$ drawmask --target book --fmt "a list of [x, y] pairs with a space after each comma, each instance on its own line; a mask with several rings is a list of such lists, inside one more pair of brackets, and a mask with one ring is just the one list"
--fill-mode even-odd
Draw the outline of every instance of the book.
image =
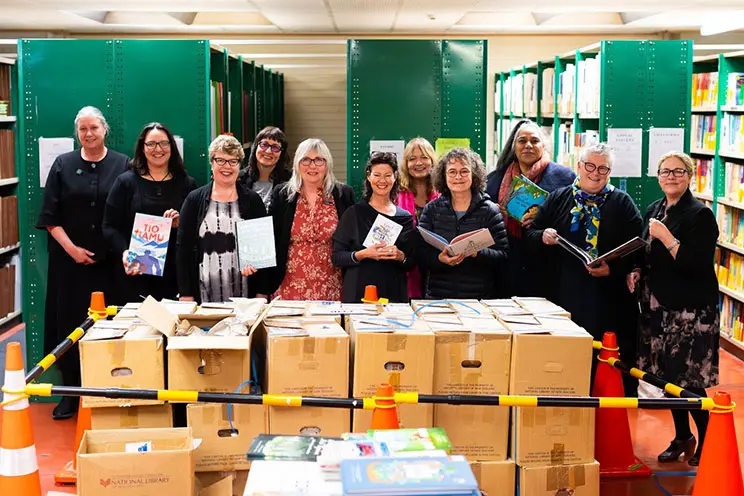
[[511, 184], [511, 192], [506, 200], [505, 208], [508, 215], [521, 222], [522, 217], [528, 212], [534, 209], [536, 211], [548, 196], [548, 192], [531, 181], [523, 175], [513, 177]]
[[389, 246], [394, 245], [402, 229], [401, 225], [380, 214], [378, 214], [363, 243], [363, 247], [369, 247], [379, 243], [384, 243]]
[[274, 238], [273, 219], [269, 216], [238, 221], [235, 225], [239, 264], [241, 269], [249, 265], [253, 266], [256, 269], [262, 269], [276, 266], [276, 255]]
[[136, 213], [129, 248], [128, 261], [143, 274], [162, 276], [164, 270], [172, 223], [172, 218]]
[[483, 249], [491, 246], [495, 243], [488, 229], [483, 228], [459, 235], [449, 242], [443, 237], [418, 225], [417, 228], [426, 242], [441, 251], [446, 249], [449, 256], [456, 256], [464, 253], [466, 257]]
[[372, 440], [385, 443], [388, 449], [392, 453], [397, 453], [411, 451], [442, 450], [447, 453], [451, 453], [452, 445], [443, 428], [403, 428], [405, 429], [385, 430], [369, 430], [368, 434]]
[[344, 495], [354, 496], [383, 495], [470, 495], [478, 494], [478, 485], [469, 463], [462, 457], [456, 459], [423, 457], [421, 458], [365, 458], [342, 460], [341, 465], [341, 478]]
[[253, 439], [247, 453], [247, 460], [274, 460], [317, 461], [317, 457], [321, 454], [326, 446], [333, 441], [341, 441], [341, 438], [309, 436], [274, 435], [268, 434], [260, 434]]
[[586, 265], [593, 268], [598, 267], [603, 262], [610, 262], [628, 255], [643, 247], [647, 246], [647, 242], [637, 236], [612, 250], [598, 257], [594, 257], [569, 241], [559, 235], [555, 235], [559, 245]]

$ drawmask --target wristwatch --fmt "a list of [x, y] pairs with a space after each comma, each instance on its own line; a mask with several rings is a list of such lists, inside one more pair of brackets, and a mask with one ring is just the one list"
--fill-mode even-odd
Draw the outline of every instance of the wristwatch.
[[680, 242], [679, 240], [675, 238], [675, 239], [670, 245], [666, 246], [666, 248], [669, 252], [670, 251], [676, 246], [680, 244]]

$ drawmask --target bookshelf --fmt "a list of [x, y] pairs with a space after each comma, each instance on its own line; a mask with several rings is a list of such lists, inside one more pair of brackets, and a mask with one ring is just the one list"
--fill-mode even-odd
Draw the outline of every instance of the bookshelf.
[[21, 313], [20, 282], [20, 245], [18, 214], [18, 199], [17, 188], [18, 180], [15, 163], [16, 153], [16, 111], [15, 84], [16, 69], [14, 60], [0, 57], [0, 334], [19, 320]]
[[715, 213], [720, 233], [716, 255], [716, 268], [719, 281], [722, 341], [723, 347], [744, 359], [744, 315], [744, 176], [744, 130], [742, 124], [744, 113], [744, 51], [694, 58], [693, 67], [691, 113], [691, 153], [697, 165], [691, 188], [695, 196], [709, 206]]
[[[547, 149], [554, 161], [574, 168], [581, 149], [591, 143], [608, 140], [608, 130], [612, 128], [640, 128], [642, 132], [641, 170], [632, 177], [613, 174], [612, 183], [629, 194], [642, 211], [661, 195], [657, 179], [648, 174], [649, 132], [651, 128], [685, 128], [685, 150], [689, 139], [690, 85], [679, 83], [690, 79], [692, 72], [692, 41], [661, 40], [613, 41], [600, 42], [550, 58], [495, 74], [495, 125], [494, 148], [497, 158], [517, 119], [524, 117], [534, 120], [542, 129], [548, 141]], [[636, 88], [631, 96], [628, 88]]]

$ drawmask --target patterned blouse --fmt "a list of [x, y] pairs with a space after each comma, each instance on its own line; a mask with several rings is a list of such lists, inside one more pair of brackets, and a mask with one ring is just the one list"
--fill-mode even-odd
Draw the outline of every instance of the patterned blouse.
[[238, 250], [236, 241], [234, 224], [241, 219], [237, 201], [226, 203], [211, 200], [205, 217], [199, 229], [203, 254], [200, 264], [200, 282], [201, 302], [228, 302], [230, 297], [244, 297], [248, 295], [248, 278], [242, 276], [238, 260]]
[[275, 295], [287, 300], [314, 300], [341, 301], [342, 291], [342, 277], [340, 269], [332, 265], [332, 237], [338, 224], [338, 217], [333, 198], [325, 199], [319, 191], [314, 208], [312, 209], [303, 193], [299, 196], [290, 235], [286, 275]]

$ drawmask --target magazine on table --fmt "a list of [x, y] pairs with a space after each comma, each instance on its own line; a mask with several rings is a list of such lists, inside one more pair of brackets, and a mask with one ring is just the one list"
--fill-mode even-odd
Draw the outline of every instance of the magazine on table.
[[595, 257], [586, 252], [560, 235], [556, 234], [556, 240], [560, 246], [580, 260], [586, 265], [593, 268], [600, 266], [602, 262], [609, 262], [626, 256], [647, 245], [646, 241], [637, 236], [612, 250], [600, 256]]
[[441, 236], [426, 229], [418, 225], [417, 228], [426, 242], [441, 251], [446, 249], [449, 256], [455, 256], [463, 254], [467, 257], [483, 249], [490, 247], [495, 243], [488, 229], [483, 228], [457, 236], [450, 242]]

